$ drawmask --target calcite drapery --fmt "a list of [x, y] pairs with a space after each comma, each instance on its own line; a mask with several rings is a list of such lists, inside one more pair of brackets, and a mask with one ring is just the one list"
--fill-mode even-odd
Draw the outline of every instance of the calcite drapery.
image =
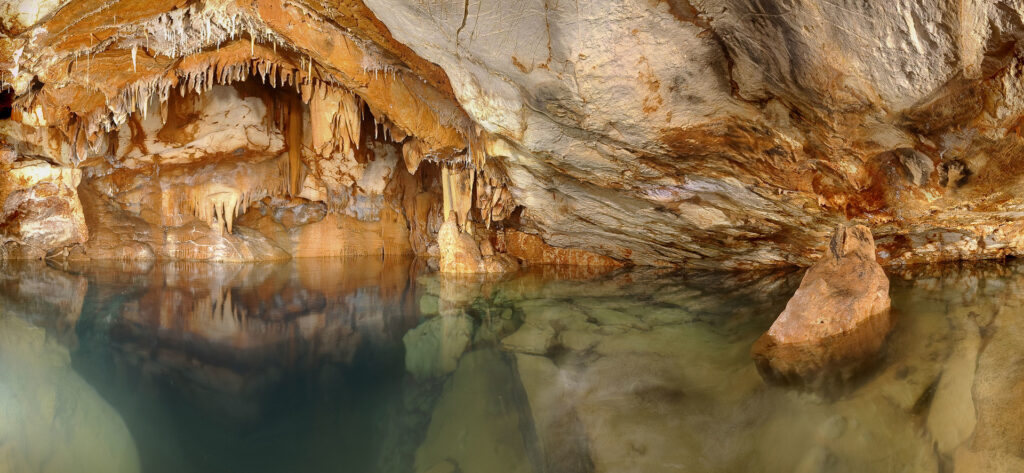
[[[522, 214], [522, 228], [555, 246], [580, 248], [634, 263], [743, 268], [790, 264], [811, 265], [824, 250], [825, 237], [839, 221], [868, 225], [875, 234], [883, 263], [900, 264], [968, 258], [995, 258], [1024, 253], [1024, 234], [1014, 218], [1023, 204], [1019, 168], [1021, 93], [1022, 11], [1015, 2], [901, 2], [805, 2], [721, 0], [639, 2], [541, 3], [525, 8], [517, 2], [436, 2], [365, 0], [395, 37], [444, 69], [464, 110], [488, 135], [489, 156], [499, 156]], [[910, 150], [913, 169], [908, 180], [889, 165], [877, 166], [879, 158]], [[942, 168], [959, 174], [953, 187], [939, 177]], [[496, 151], [494, 139], [511, 144]]]

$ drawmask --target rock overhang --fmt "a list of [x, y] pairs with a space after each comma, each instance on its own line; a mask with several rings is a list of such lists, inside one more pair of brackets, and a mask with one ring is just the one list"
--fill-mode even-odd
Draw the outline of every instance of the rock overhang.
[[16, 91], [15, 118], [21, 131], [5, 131], [8, 141], [23, 141], [22, 154], [49, 154], [58, 163], [73, 168], [106, 151], [95, 143], [135, 114], [151, 113], [149, 98], [251, 79], [296, 88], [303, 100], [339, 90], [356, 95], [402, 139], [402, 159], [411, 175], [423, 159], [450, 168], [489, 168], [487, 199], [470, 198], [473, 216], [485, 209], [490, 223], [493, 198], [517, 210], [514, 225], [556, 247], [583, 249], [627, 263], [737, 268], [810, 264], [823, 249], [823, 238], [837, 222], [863, 223], [873, 228], [884, 264], [1012, 256], [1021, 252], [1019, 183], [1013, 172], [1020, 143], [1020, 64], [1014, 40], [1020, 33], [1014, 10], [986, 4], [959, 11], [936, 5], [822, 7], [726, 2], [612, 2], [569, 8], [563, 5], [525, 8], [479, 2], [383, 3], [371, 0], [320, 3], [290, 2], [91, 1], [38, 4], [32, 12], [5, 16], [4, 81]]

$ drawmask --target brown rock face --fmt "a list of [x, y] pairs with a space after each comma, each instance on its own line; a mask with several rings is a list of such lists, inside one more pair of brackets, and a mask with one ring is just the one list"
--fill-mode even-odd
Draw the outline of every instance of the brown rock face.
[[439, 268], [442, 273], [502, 273], [516, 269], [519, 265], [507, 255], [495, 254], [490, 250], [486, 256], [481, 250], [480, 243], [469, 234], [460, 230], [454, 220], [449, 220], [442, 225], [438, 233], [439, 261]]
[[4, 169], [5, 174], [0, 180], [0, 253], [10, 258], [41, 258], [51, 251], [71, 245], [85, 242], [88, 238], [88, 231], [76, 188], [81, 180], [81, 170], [53, 166], [43, 161], [29, 160], [14, 163], [10, 169]]
[[877, 353], [883, 343], [890, 326], [889, 280], [875, 258], [875, 246], [870, 230], [863, 226], [848, 227], [840, 225], [832, 237], [826, 254], [808, 270], [795, 294], [772, 326], [754, 345], [752, 353], [760, 371], [769, 378], [794, 380], [820, 374], [846, 376], [862, 361]]
[[532, 264], [551, 264], [580, 266], [613, 267], [622, 266], [622, 263], [609, 257], [574, 248], [558, 248], [546, 244], [541, 237], [510, 229], [504, 232], [504, 243], [509, 255]]

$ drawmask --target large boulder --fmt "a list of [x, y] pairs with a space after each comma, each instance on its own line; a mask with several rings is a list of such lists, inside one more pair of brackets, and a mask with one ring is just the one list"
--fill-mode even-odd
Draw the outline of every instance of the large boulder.
[[876, 259], [874, 241], [868, 228], [860, 225], [849, 227], [840, 225], [834, 233], [824, 256], [809, 269], [785, 309], [766, 333], [759, 338], [752, 349], [752, 354], [762, 374], [771, 379], [795, 381], [822, 374], [846, 377], [879, 351], [890, 328], [889, 280]]

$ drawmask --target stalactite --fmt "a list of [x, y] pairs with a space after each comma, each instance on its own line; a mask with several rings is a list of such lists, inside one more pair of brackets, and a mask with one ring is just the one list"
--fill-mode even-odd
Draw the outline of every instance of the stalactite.
[[466, 139], [468, 146], [468, 156], [467, 156], [475, 169], [483, 169], [487, 160], [486, 149], [482, 135], [483, 131], [474, 124], [471, 131], [467, 134]]
[[286, 142], [288, 149], [288, 190], [291, 195], [298, 195], [301, 191], [301, 150], [303, 133], [302, 130], [302, 108], [301, 104], [294, 100], [290, 100], [287, 105], [288, 111], [288, 121]]
[[166, 98], [160, 101], [160, 110], [161, 126], [166, 125], [168, 117], [169, 108]]
[[472, 233], [472, 227], [467, 225], [473, 202], [473, 197], [472, 193], [476, 174], [469, 169], [461, 169], [460, 171], [452, 174], [452, 186], [453, 194], [452, 205], [461, 228]]
[[359, 117], [359, 110], [361, 107], [360, 99], [354, 94], [342, 92], [340, 114], [338, 122], [338, 135], [344, 134], [347, 135], [347, 141], [353, 147], [358, 150], [361, 124]]
[[413, 138], [404, 142], [402, 146], [402, 152], [403, 160], [409, 173], [414, 175], [418, 169], [420, 164], [427, 155], [427, 150], [425, 145], [418, 139]]
[[242, 214], [255, 202], [266, 197], [285, 193], [287, 185], [281, 175], [281, 160], [273, 159], [254, 164], [243, 161], [218, 163], [215, 167], [206, 169], [196, 176], [180, 168], [164, 178], [166, 188], [162, 194], [165, 212], [172, 214], [183, 213], [191, 214], [211, 227], [232, 233], [235, 218]]

